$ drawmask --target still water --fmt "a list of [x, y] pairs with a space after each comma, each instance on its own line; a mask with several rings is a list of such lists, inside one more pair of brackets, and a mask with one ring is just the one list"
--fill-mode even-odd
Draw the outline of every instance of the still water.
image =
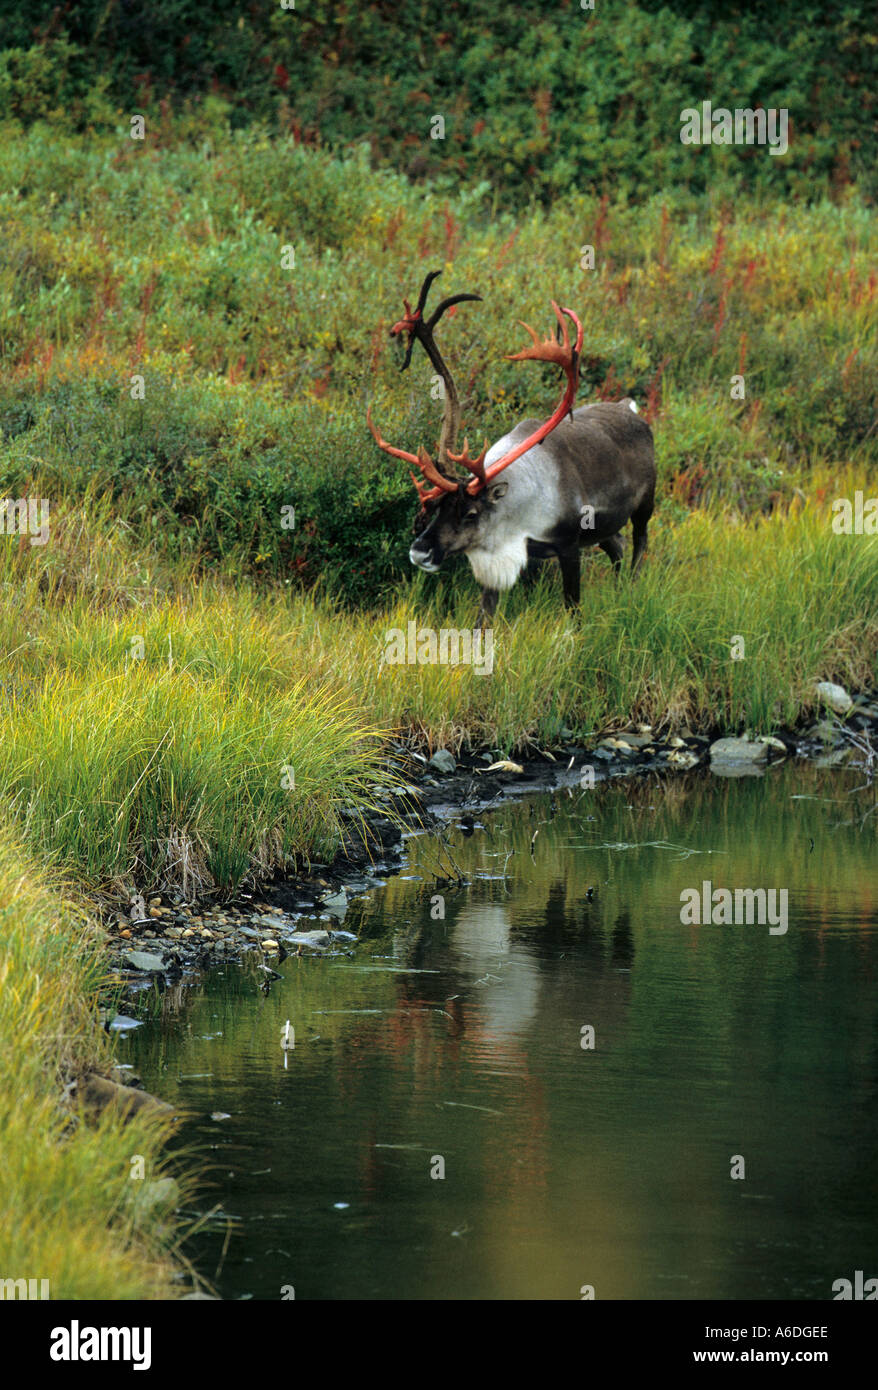
[[[117, 1043], [117, 1058], [134, 1064], [147, 1088], [190, 1112], [181, 1137], [210, 1164], [208, 1178], [190, 1212], [213, 1213], [186, 1250], [222, 1298], [469, 1298], [579, 1298], [585, 1285], [600, 1299], [831, 1299], [835, 1279], [878, 1276], [878, 1079], [876, 802], [862, 775], [799, 765], [772, 767], [763, 778], [721, 779], [704, 773], [666, 781], [624, 780], [511, 804], [448, 839], [467, 886], [443, 887], [445, 918], [435, 897], [443, 862], [434, 836], [410, 838], [405, 872], [352, 904], [343, 926], [361, 937], [350, 954], [286, 958], [268, 998], [255, 968], [219, 967], [199, 981], [165, 990], [157, 1016]], [[787, 932], [764, 925], [682, 924], [681, 892], [716, 887], [787, 890]], [[284, 1054], [279, 1042], [287, 1018], [295, 1029], [295, 1049]]]

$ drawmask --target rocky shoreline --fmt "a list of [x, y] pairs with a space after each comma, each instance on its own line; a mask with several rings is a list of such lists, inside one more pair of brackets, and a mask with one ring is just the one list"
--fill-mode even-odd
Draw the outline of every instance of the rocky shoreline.
[[[858, 765], [872, 775], [878, 762], [878, 699], [874, 693], [854, 697], [827, 683], [817, 688], [827, 715], [807, 727], [758, 738], [713, 737], [684, 728], [658, 734], [647, 725], [634, 725], [585, 745], [566, 740], [564, 729], [556, 743], [516, 763], [488, 752], [453, 754], [439, 749], [430, 759], [397, 743], [388, 751], [401, 784], [395, 793], [378, 795], [383, 810], [348, 817], [344, 843], [331, 864], [312, 864], [308, 872], [267, 882], [257, 890], [241, 890], [226, 903], [184, 901], [181, 892], [134, 897], [127, 911], [118, 911], [106, 920], [109, 961], [115, 981], [136, 988], [157, 980], [172, 980], [219, 963], [255, 959], [265, 972], [268, 990], [274, 964], [292, 952], [302, 954], [351, 949], [357, 938], [342, 926], [349, 903], [402, 868], [404, 834], [437, 829], [455, 821], [462, 824], [510, 799], [534, 793], [589, 786], [609, 778], [653, 773], [668, 776], [699, 770], [708, 775], [731, 777], [763, 775], [766, 767], [788, 757], [806, 758], [824, 766]], [[110, 1029], [127, 1026], [121, 1014], [107, 1021]]]

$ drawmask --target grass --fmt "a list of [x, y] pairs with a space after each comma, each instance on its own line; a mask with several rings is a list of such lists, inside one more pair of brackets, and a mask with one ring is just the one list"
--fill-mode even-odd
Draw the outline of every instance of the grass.
[[[580, 400], [635, 395], [656, 433], [660, 501], [680, 517], [692, 506], [725, 501], [746, 514], [788, 501], [813, 472], [851, 463], [866, 476], [875, 458], [875, 219], [855, 191], [812, 205], [670, 193], [633, 205], [569, 191], [546, 208], [494, 215], [485, 196], [413, 186], [388, 170], [373, 170], [362, 148], [341, 159], [256, 130], [142, 147], [121, 135], [74, 136], [37, 126], [0, 144], [0, 472], [7, 495], [83, 500], [98, 491], [112, 497], [116, 516], [168, 555], [331, 591], [356, 608], [388, 600], [412, 578], [399, 537], [411, 523], [412, 493], [406, 470], [379, 453], [364, 423], [369, 400], [386, 437], [409, 447], [436, 439], [439, 412], [426, 359], [402, 376], [387, 330], [428, 269], [444, 269], [436, 294], [475, 289], [485, 298], [443, 322], [441, 339], [457, 378], [469, 437], [497, 436], [517, 417], [550, 408], [556, 377], [503, 359], [521, 340], [518, 318], [548, 327], [550, 295], [576, 307], [585, 329]], [[582, 247], [594, 247], [594, 270], [582, 268]], [[281, 524], [284, 506], [296, 508], [295, 528]], [[731, 395], [736, 375], [744, 376], [744, 399]]]
[[[815, 709], [814, 682], [831, 678], [857, 690], [875, 683], [878, 668], [878, 537], [835, 535], [827, 499], [747, 521], [721, 509], [694, 512], [681, 525], [655, 524], [651, 555], [637, 580], [616, 582], [602, 555], [586, 559], [581, 613], [564, 613], [556, 573], [506, 598], [494, 632], [494, 672], [481, 676], [472, 666], [388, 664], [383, 658], [391, 629], [473, 626], [476, 588], [463, 595], [429, 579], [392, 607], [354, 615], [327, 598], [171, 573], [114, 537], [105, 554], [86, 545], [74, 512], [58, 519], [67, 549], [13, 546], [0, 551], [10, 587], [17, 583], [20, 608], [0, 619], [1, 669], [10, 695], [0, 715], [0, 770], [7, 809], [34, 848], [52, 854], [93, 887], [130, 891], [133, 886], [227, 889], [308, 856], [330, 857], [340, 835], [342, 813], [370, 805], [375, 786], [388, 780], [381, 747], [392, 732], [427, 750], [474, 743], [510, 753], [553, 742], [565, 724], [581, 736], [637, 718], [658, 726], [768, 732]], [[734, 640], [743, 639], [743, 659], [731, 659]]]
[[[95, 1006], [100, 972], [97, 963], [98, 929], [72, 892], [28, 853], [6, 823], [0, 825], [0, 1067], [0, 1126], [3, 1136], [3, 1181], [0, 1185], [0, 1278], [48, 1280], [51, 1299], [135, 1299], [173, 1297], [175, 1265], [170, 1255], [181, 1235], [168, 1200], [162, 1201], [144, 1218], [151, 1195], [162, 1190], [151, 1186], [166, 1175], [160, 1149], [169, 1127], [162, 1119], [137, 1117], [124, 1126], [108, 1115], [95, 1124], [78, 1119], [60, 1105], [61, 1086], [73, 1075], [107, 1069], [111, 1059], [108, 1039], [98, 1026]], [[144, 1178], [132, 1181], [132, 1158], [142, 1156]]]

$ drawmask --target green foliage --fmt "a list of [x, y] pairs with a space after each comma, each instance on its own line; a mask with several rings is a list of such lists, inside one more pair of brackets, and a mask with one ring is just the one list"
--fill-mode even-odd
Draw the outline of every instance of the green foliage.
[[[394, 4], [304, 0], [288, 8], [235, 3], [216, 8], [189, 0], [157, 0], [147, 8], [93, 0], [60, 10], [51, 0], [37, 0], [24, 11], [14, 0], [2, 0], [0, 19], [8, 48], [0, 59], [0, 114], [28, 123], [42, 116], [78, 129], [107, 126], [143, 110], [156, 130], [165, 132], [172, 109], [183, 115], [194, 139], [228, 117], [236, 128], [262, 119], [304, 141], [342, 147], [368, 138], [374, 157], [413, 177], [489, 184], [507, 205], [535, 196], [545, 201], [573, 188], [640, 198], [672, 184], [814, 195], [859, 179], [872, 184], [876, 164], [873, 115], [875, 52], [870, 7], [794, 4], [694, 5], [685, 0], [601, 0], [592, 11], [570, 0], [511, 5], [499, 0], [451, 0], [441, 8], [410, 0]], [[688, 147], [679, 143], [680, 111], [707, 98], [719, 106], [789, 108], [794, 134], [791, 155], [772, 159], [765, 151]], [[431, 119], [439, 113], [446, 123], [444, 139], [431, 139]]]
[[[440, 338], [461, 389], [469, 439], [495, 438], [517, 418], [550, 409], [557, 389], [553, 374], [503, 360], [519, 340], [519, 317], [545, 328], [550, 294], [576, 306], [586, 328], [580, 400], [633, 394], [655, 428], [662, 502], [675, 516], [704, 500], [731, 501], [743, 511], [769, 509], [805, 482], [814, 461], [870, 461], [875, 448], [873, 385], [878, 365], [874, 310], [875, 222], [857, 199], [808, 206], [668, 195], [636, 206], [573, 193], [525, 216], [489, 215], [478, 189], [449, 197], [371, 167], [362, 147], [340, 160], [256, 128], [204, 142], [141, 147], [123, 137], [63, 137], [40, 124], [0, 149], [0, 479], [3, 495], [60, 497], [111, 496], [118, 516], [169, 555], [330, 590], [354, 604], [378, 601], [412, 577], [406, 551], [415, 505], [406, 467], [379, 453], [364, 423], [368, 402], [385, 437], [403, 448], [435, 443], [440, 406], [431, 394], [431, 368], [420, 354], [404, 376], [386, 332], [428, 268], [445, 268], [438, 293], [473, 288], [485, 297], [444, 321]], [[730, 378], [744, 372], [746, 399], [731, 397]], [[595, 270], [579, 265], [584, 244], [595, 246]], [[293, 506], [294, 530], [281, 526], [282, 508]], [[132, 398], [132, 378], [143, 377], [144, 400]]]

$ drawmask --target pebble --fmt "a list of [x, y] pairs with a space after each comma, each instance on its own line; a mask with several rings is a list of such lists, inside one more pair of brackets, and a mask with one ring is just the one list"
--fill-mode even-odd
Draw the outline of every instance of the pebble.
[[786, 745], [779, 739], [773, 736], [761, 736], [757, 741], [762, 743], [785, 756], [787, 752]]
[[165, 967], [162, 958], [156, 954], [127, 949], [124, 953], [124, 961], [135, 970], [147, 973], [164, 973]]
[[429, 766], [441, 773], [446, 774], [450, 774], [456, 771], [457, 763], [452, 754], [446, 749], [439, 749], [434, 753], [429, 762]]
[[700, 760], [695, 753], [685, 749], [675, 749], [668, 754], [668, 762], [682, 769], [687, 769], [696, 766]]
[[712, 763], [759, 763], [767, 760], [768, 748], [765, 743], [742, 738], [731, 737], [718, 739], [710, 745], [710, 758]]
[[844, 688], [831, 682], [818, 682], [815, 688], [815, 692], [819, 700], [837, 713], [844, 714], [850, 710], [853, 702], [851, 697]]

